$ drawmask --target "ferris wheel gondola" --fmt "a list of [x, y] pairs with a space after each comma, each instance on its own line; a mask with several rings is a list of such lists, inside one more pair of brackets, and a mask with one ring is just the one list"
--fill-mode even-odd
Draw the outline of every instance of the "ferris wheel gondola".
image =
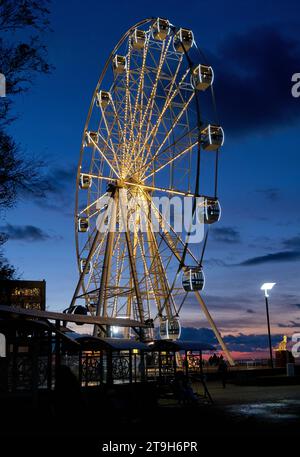
[[92, 184], [92, 178], [89, 176], [81, 173], [79, 181], [79, 185], [80, 189], [84, 189], [85, 190], [90, 188]]
[[203, 65], [199, 64], [192, 70], [191, 81], [191, 82], [193, 86], [196, 90], [206, 91], [205, 90], [212, 86], [214, 79], [214, 73], [212, 67], [207, 65]]
[[115, 56], [113, 59], [113, 71], [117, 74], [125, 73], [127, 65], [126, 62], [126, 56], [116, 55]]
[[191, 266], [189, 267], [185, 267], [183, 271], [182, 280], [182, 284], [183, 288], [186, 292], [201, 291], [204, 289], [205, 283], [205, 277], [203, 269], [201, 266]]
[[160, 18], [157, 18], [153, 24], [151, 29], [152, 37], [156, 40], [161, 40], [161, 41], [165, 40], [168, 36], [170, 32], [170, 24], [169, 20]]

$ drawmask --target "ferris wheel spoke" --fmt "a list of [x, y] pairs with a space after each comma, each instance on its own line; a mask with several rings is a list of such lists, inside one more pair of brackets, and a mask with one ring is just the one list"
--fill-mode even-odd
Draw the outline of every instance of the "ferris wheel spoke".
[[[174, 141], [167, 146], [157, 155], [156, 160], [157, 161], [163, 157], [165, 156], [169, 159], [170, 158], [170, 154], [172, 154], [171, 158], [175, 157], [174, 156], [174, 150], [179, 147], [180, 143], [184, 141], [188, 138], [190, 141], [196, 137], [198, 138], [197, 128], [198, 128], [196, 125], [195, 127], [189, 130], [179, 137], [174, 140], [176, 141]], [[145, 175], [146, 171], [151, 168], [154, 164], [154, 160], [151, 159], [146, 163], [138, 170], [141, 174]]]
[[162, 164], [157, 168], [142, 179], [145, 181], [151, 177], [152, 176], [156, 174], [164, 168], [174, 162], [188, 152], [193, 148], [198, 145], [198, 140], [192, 143], [187, 147], [184, 149], [180, 151], [175, 155]]
[[[109, 193], [105, 193], [102, 195], [87, 206], [81, 210], [78, 214], [78, 216], [79, 216], [85, 213], [91, 208], [99, 203], [102, 199], [107, 197]], [[103, 179], [97, 175], [94, 175], [89, 173], [84, 175], [91, 177], [95, 179]], [[103, 178], [111, 181], [114, 181], [114, 179], [112, 178]]]
[[[176, 117], [170, 129], [158, 148], [154, 154], [151, 158], [150, 163], [149, 161], [147, 165], [153, 163], [159, 154], [161, 150], [161, 149], [165, 144], [174, 130], [181, 118], [188, 108], [190, 103], [194, 96], [194, 90], [191, 95], [187, 101], [183, 105], [182, 109], [178, 115]], [[146, 163], [149, 153], [148, 154], [145, 158], [144, 164], [145, 163]]]
[[157, 120], [155, 124], [151, 130], [146, 137], [145, 141], [142, 146], [143, 150], [145, 148], [150, 138], [152, 138], [149, 149], [151, 149], [152, 146], [159, 127], [164, 115], [169, 107], [172, 101], [180, 92], [181, 86], [184, 82], [190, 71], [189, 68], [185, 71], [181, 79], [178, 83], [176, 88], [173, 92], [173, 88], [175, 84], [182, 61], [182, 57], [180, 57], [178, 65], [176, 71], [171, 82], [170, 87], [167, 94], [164, 105]]
[[[118, 178], [120, 178], [119, 174], [117, 172], [111, 162], [104, 153], [98, 145], [94, 140], [94, 139], [90, 137], [90, 141], [100, 154], [113, 172]], [[106, 145], [108, 149], [110, 149], [112, 153], [114, 153], [113, 152], [107, 142], [102, 136], [100, 133], [99, 135], [102, 140]]]
[[[128, 146], [129, 152], [131, 149], [134, 154], [134, 145], [132, 145], [135, 126], [136, 126], [137, 118], [137, 114], [139, 103], [140, 102], [142, 102], [141, 98], [143, 90], [144, 84], [144, 79], [146, 64], [146, 60], [148, 51], [149, 41], [149, 35], [146, 39], [143, 50], [143, 54], [142, 65], [140, 73], [138, 87], [137, 92], [135, 98], [135, 102], [134, 106], [133, 115], [130, 121], [131, 126], [129, 136]], [[137, 133], [137, 142], [139, 137]], [[141, 105], [140, 110], [142, 110], [142, 106]], [[134, 158], [133, 156], [132, 159]]]
[[[116, 121], [117, 121], [118, 128], [119, 142], [118, 146], [122, 144], [123, 144], [124, 140], [124, 133], [123, 128], [121, 124], [120, 114], [118, 112], [114, 101], [112, 97], [112, 100], [111, 100], [114, 113]], [[121, 103], [120, 104], [121, 106]]]
[[[113, 129], [114, 129], [116, 122], [117, 117], [115, 116], [114, 115], [114, 120], [111, 126], [108, 125], [108, 121], [106, 117], [106, 110], [101, 108], [102, 113], [102, 117], [105, 127], [107, 133], [107, 137], [106, 141], [105, 139], [101, 134], [100, 137], [102, 140], [108, 146], [111, 151], [113, 155], [113, 159], [118, 171], [118, 175], [120, 176], [120, 170], [118, 157], [115, 148], [114, 143], [111, 137]], [[115, 114], [115, 110], [113, 109], [113, 110]], [[111, 99], [111, 103], [113, 103], [112, 101]]]
[[[152, 186], [144, 184], [139, 184], [135, 183], [125, 180], [121, 180], [120, 182], [124, 186], [128, 186], [132, 188], [144, 189], [144, 190], [161, 192], [168, 193], [173, 195], [177, 195], [189, 197], [195, 197], [195, 194], [191, 192], [183, 191], [179, 189], [175, 189], [165, 188], [157, 186]], [[92, 178], [106, 181], [114, 183], [118, 186], [118, 182], [116, 179], [109, 177], [101, 176], [90, 174], [85, 174]], [[89, 209], [98, 203], [104, 196], [108, 196], [107, 192], [106, 194], [105, 194], [80, 211], [79, 215], [83, 214]], [[95, 214], [93, 214], [88, 217], [91, 217]], [[102, 208], [97, 211], [99, 212]]]
[[[188, 197], [194, 197], [195, 195], [194, 193], [183, 191], [177, 189], [161, 188], [163, 187], [153, 186], [142, 185], [138, 184], [136, 186], [142, 189], [159, 192], [168, 193], [172, 195], [176, 195]], [[132, 183], [128, 183], [129, 186]]]
[[[148, 133], [151, 123], [153, 108], [159, 80], [160, 76], [171, 41], [170, 38], [167, 43], [163, 42], [160, 55], [158, 66], [156, 70], [156, 74], [155, 79], [152, 86], [151, 92], [149, 97], [140, 122], [139, 129], [139, 135], [141, 138], [141, 132], [143, 127], [145, 123], [146, 118], [148, 119], [146, 131], [146, 137]], [[140, 148], [137, 158], [139, 158], [142, 153], [143, 155], [143, 150], [144, 149]], [[136, 147], [137, 139], [136, 141], [133, 147]]]
[[[185, 243], [171, 225], [166, 221], [164, 217], [154, 203], [151, 197], [145, 193], [145, 195], [149, 202], [158, 223], [162, 231], [165, 235], [168, 242], [168, 246], [172, 251], [172, 249], [176, 250], [176, 247], [179, 243], [184, 249]], [[187, 252], [196, 263], [197, 259], [191, 250], [187, 246]], [[181, 261], [181, 256], [177, 253], [178, 255], [176, 256], [179, 261]], [[171, 235], [172, 232], [172, 237]]]
[[132, 47], [131, 40], [129, 40], [128, 45], [127, 61], [126, 72], [126, 76], [125, 99], [125, 106], [124, 121], [123, 134], [122, 157], [122, 164], [124, 164], [126, 160], [126, 152], [127, 154], [126, 148], [128, 120], [128, 116], [132, 117], [131, 103], [130, 90], [130, 83], [131, 75], [130, 77], [131, 67], [131, 61]]

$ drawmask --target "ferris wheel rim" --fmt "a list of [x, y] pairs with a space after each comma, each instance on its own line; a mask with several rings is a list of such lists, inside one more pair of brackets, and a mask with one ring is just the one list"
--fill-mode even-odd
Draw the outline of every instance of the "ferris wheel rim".
[[[76, 241], [76, 250], [78, 267], [80, 263], [80, 250], [79, 245], [77, 228], [78, 206], [79, 184], [80, 177], [81, 173], [81, 168], [82, 160], [84, 152], [84, 143], [85, 133], [89, 124], [90, 119], [93, 108], [95, 97], [100, 87], [108, 69], [109, 65], [112, 61], [113, 57], [119, 48], [124, 42], [128, 37], [138, 26], [153, 22], [157, 18], [149, 18], [139, 22], [130, 28], [121, 38], [110, 54], [106, 62], [99, 79], [93, 94], [89, 110], [84, 129], [83, 134], [80, 155], [79, 163], [77, 171], [76, 186], [76, 193], [75, 216], [75, 227], [76, 233], [75, 237]], [[198, 97], [196, 91], [194, 92], [196, 102], [198, 103]], [[152, 176], [146, 176], [145, 180], [150, 177]], [[199, 128], [199, 121], [198, 123], [198, 130]], [[83, 283], [83, 289], [85, 287]], [[197, 142], [199, 142], [199, 138]]]

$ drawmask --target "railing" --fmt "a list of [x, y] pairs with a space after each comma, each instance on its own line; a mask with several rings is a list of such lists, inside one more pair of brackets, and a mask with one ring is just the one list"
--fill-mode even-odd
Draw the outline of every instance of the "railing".
[[9, 361], [8, 368], [8, 391], [12, 392], [15, 391], [31, 391], [35, 389], [47, 388], [49, 384], [49, 361], [47, 356], [40, 356], [33, 359], [31, 355], [25, 353], [23, 354], [19, 354]]

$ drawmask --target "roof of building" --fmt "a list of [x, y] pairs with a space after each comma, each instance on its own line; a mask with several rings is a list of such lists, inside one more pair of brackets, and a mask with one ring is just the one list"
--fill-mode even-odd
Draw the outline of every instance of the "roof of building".
[[144, 343], [137, 341], [133, 339], [115, 338], [101, 338], [86, 334], [81, 334], [74, 332], [67, 332], [66, 335], [71, 339], [76, 342], [80, 344], [81, 348], [87, 350], [94, 350], [109, 349], [113, 351], [128, 350], [138, 349], [139, 350], [149, 350], [148, 346]]
[[156, 340], [149, 344], [152, 351], [211, 351], [215, 350], [215, 347], [209, 344], [200, 341], [196, 341], [174, 340], [176, 341], [168, 340]]
[[149, 326], [138, 321], [130, 319], [126, 319], [95, 316], [75, 314], [63, 313], [61, 312], [45, 311], [33, 309], [26, 309], [18, 307], [8, 306], [4, 305], [0, 305], [0, 314], [12, 315], [18, 315], [23, 316], [29, 318], [34, 318], [51, 320], [68, 322], [72, 322], [84, 324], [93, 324], [114, 326], [121, 327], [147, 327]]

